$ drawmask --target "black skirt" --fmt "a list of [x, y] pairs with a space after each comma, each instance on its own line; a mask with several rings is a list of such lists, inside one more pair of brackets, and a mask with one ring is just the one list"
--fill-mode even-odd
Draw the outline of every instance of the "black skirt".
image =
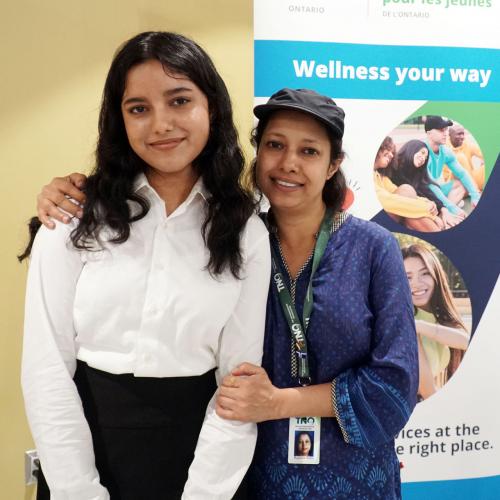
[[[130, 374], [116, 375], [91, 368], [85, 363], [78, 361], [74, 380], [81, 398], [86, 418], [91, 429], [96, 463], [101, 482], [108, 490], [112, 500], [176, 500], [181, 498], [208, 403], [216, 389], [214, 369], [200, 376], [157, 378], [135, 377]], [[38, 482], [37, 500], [44, 500], [50, 498], [43, 475]], [[242, 487], [235, 498], [244, 499], [245, 495]]]

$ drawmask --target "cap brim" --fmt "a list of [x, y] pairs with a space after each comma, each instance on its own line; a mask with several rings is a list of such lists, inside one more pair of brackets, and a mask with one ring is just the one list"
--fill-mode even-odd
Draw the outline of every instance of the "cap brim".
[[446, 127], [453, 126], [453, 121], [449, 120], [443, 120], [442, 123], [437, 124], [432, 126], [433, 127], [426, 126], [424, 123], [424, 130], [427, 132], [434, 129], [438, 130]]
[[314, 117], [335, 133], [341, 138], [343, 137], [343, 131], [341, 130], [330, 122], [326, 120], [319, 114], [313, 111], [306, 107], [301, 106], [297, 104], [291, 103], [284, 103], [282, 104], [264, 104], [255, 106], [253, 110], [254, 114], [259, 120], [265, 117], [270, 113], [274, 111], [281, 110], [289, 110], [300, 111], [305, 113]]

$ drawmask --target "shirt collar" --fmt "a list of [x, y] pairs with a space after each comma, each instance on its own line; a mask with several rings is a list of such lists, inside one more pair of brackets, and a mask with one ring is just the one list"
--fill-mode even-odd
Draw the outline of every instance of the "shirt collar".
[[[187, 203], [191, 202], [198, 194], [206, 201], [210, 195], [206, 187], [205, 186], [201, 176], [200, 176], [196, 182], [186, 200]], [[154, 192], [156, 196], [158, 196], [156, 192], [149, 183], [145, 174], [141, 172], [136, 178], [133, 185], [133, 191], [137, 192], [145, 190], [152, 192]]]

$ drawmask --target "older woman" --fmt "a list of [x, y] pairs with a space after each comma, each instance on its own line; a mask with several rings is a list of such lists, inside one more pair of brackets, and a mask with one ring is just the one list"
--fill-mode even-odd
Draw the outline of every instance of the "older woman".
[[[269, 200], [271, 209], [266, 219], [271, 235], [273, 270], [268, 300], [263, 367], [242, 364], [226, 379], [219, 391], [218, 414], [226, 418], [260, 422], [256, 452], [249, 476], [251, 498], [306, 498], [310, 499], [373, 497], [388, 499], [400, 498], [399, 464], [394, 449], [394, 437], [405, 424], [415, 404], [418, 378], [417, 347], [411, 299], [398, 245], [390, 233], [375, 224], [350, 216], [341, 210], [346, 187], [340, 167], [343, 157], [344, 112], [329, 98], [311, 91], [283, 89], [254, 110], [259, 122], [254, 134], [257, 155], [254, 165], [256, 185]], [[294, 458], [294, 432], [314, 430], [314, 457], [309, 461]]]

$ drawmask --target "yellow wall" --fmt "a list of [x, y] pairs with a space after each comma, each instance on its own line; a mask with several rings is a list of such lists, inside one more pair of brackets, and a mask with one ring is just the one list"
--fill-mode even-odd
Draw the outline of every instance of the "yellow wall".
[[1, 220], [0, 375], [0, 458], [1, 498], [6, 500], [31, 499], [35, 490], [24, 487], [23, 452], [33, 446], [25, 418], [19, 384], [19, 371], [22, 334], [22, 314], [26, 266], [17, 264], [15, 257], [24, 243], [26, 234], [24, 223], [34, 213], [35, 197], [41, 186], [54, 176], [77, 170], [87, 170], [91, 166], [100, 96], [106, 72], [116, 47], [130, 36], [144, 30], [163, 30], [178, 31], [195, 39], [208, 51], [229, 87], [242, 143], [248, 155], [252, 153], [247, 140], [252, 122], [252, 0], [51, 0], [47, 2], [32, 0], [3, 2], [0, 20], [1, 45], [0, 112], [0, 164], [2, 175], [0, 186]]

